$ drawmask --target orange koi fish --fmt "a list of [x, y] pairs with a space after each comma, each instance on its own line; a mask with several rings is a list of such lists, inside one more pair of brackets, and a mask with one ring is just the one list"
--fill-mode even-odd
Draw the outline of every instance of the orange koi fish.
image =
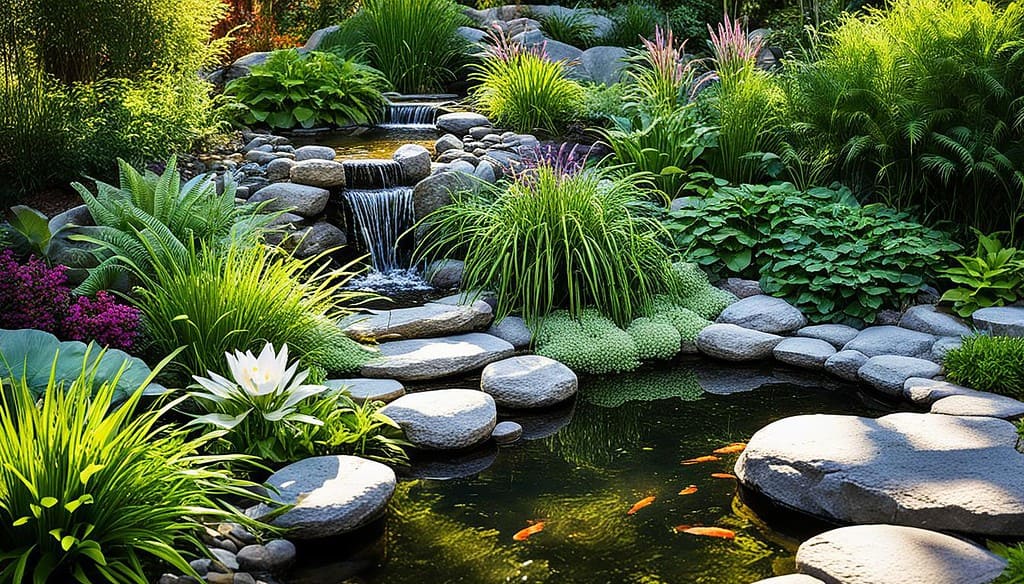
[[698, 486], [692, 484], [682, 490], [677, 494], [681, 495], [688, 495], [698, 492]]
[[513, 536], [513, 540], [518, 541], [525, 541], [531, 536], [544, 530], [545, 525], [545, 521], [538, 521], [514, 534]]
[[746, 444], [739, 442], [735, 442], [713, 451], [714, 454], [730, 454], [742, 452], [746, 448]]
[[698, 464], [706, 462], [711, 462], [720, 460], [718, 456], [708, 455], [682, 461], [681, 465], [689, 465]]
[[734, 475], [729, 473], [711, 473], [711, 478], [724, 479], [732, 479], [734, 480], [738, 478]]
[[692, 535], [711, 537], [726, 539], [734, 539], [736, 535], [734, 531], [717, 527], [692, 527], [684, 525], [680, 525], [675, 528], [676, 533], [686, 533]]
[[633, 515], [644, 507], [648, 506], [654, 502], [656, 498], [655, 496], [649, 496], [637, 502], [627, 511], [627, 515]]

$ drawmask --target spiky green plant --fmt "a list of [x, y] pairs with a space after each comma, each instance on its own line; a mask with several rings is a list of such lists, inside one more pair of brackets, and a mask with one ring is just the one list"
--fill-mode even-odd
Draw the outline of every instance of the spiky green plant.
[[557, 10], [545, 15], [540, 18], [541, 30], [547, 38], [585, 49], [595, 44], [598, 40], [595, 26], [586, 13], [577, 5], [573, 10]]
[[152, 580], [148, 568], [155, 563], [167, 563], [180, 572], [197, 576], [186, 560], [187, 555], [207, 553], [199, 538], [203, 521], [242, 521], [251, 523], [220, 500], [224, 496], [252, 498], [244, 487], [256, 486], [232, 479], [220, 465], [242, 459], [237, 456], [207, 456], [198, 454], [212, 436], [191, 436], [160, 421], [180, 401], [174, 401], [155, 411], [138, 408], [145, 383], [118, 406], [112, 405], [117, 379], [97, 385], [91, 370], [84, 366], [78, 378], [67, 384], [52, 379], [39, 404], [30, 388], [19, 380], [3, 380], [0, 404], [0, 582], [58, 582], [143, 584]]
[[948, 351], [942, 359], [950, 380], [978, 390], [995, 392], [1017, 398], [1024, 396], [1024, 338], [977, 335], [964, 338], [961, 347]]
[[638, 190], [631, 177], [619, 178], [599, 170], [586, 170], [567, 176], [544, 164], [513, 182], [477, 193], [456, 193], [454, 203], [436, 211], [423, 221], [431, 227], [430, 238], [421, 247], [420, 256], [447, 257], [463, 252], [466, 265], [463, 287], [496, 291], [498, 300], [496, 314], [499, 319], [517, 310], [528, 320], [540, 320], [553, 310], [564, 306], [576, 317], [587, 307], [594, 307], [624, 326], [649, 303], [653, 296], [667, 288], [671, 270], [667, 253], [658, 240], [663, 231], [659, 222], [638, 212], [637, 203]]
[[686, 60], [685, 51], [686, 40], [677, 44], [672, 30], [655, 26], [652, 39], [641, 38], [643, 49], [635, 52], [631, 57], [627, 73], [632, 82], [630, 107], [651, 115], [665, 115], [674, 111], [689, 100], [684, 90], [691, 84], [694, 75], [693, 62]]

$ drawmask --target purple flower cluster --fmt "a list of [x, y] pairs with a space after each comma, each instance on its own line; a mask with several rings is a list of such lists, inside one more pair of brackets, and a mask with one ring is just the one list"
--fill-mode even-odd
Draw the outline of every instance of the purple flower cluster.
[[33, 328], [50, 332], [65, 340], [95, 341], [102, 345], [125, 350], [131, 348], [137, 340], [140, 317], [138, 309], [116, 303], [111, 295], [104, 291], [98, 292], [94, 300], [83, 296], [72, 298], [64, 266], [49, 266], [42, 260], [31, 257], [22, 265], [11, 250], [0, 251], [0, 328], [7, 329]]

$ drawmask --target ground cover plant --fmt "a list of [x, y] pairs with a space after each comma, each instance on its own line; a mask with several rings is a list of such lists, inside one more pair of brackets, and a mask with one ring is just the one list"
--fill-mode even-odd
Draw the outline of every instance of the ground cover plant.
[[1024, 339], [1019, 338], [979, 335], [964, 338], [962, 346], [946, 353], [943, 359], [943, 364], [951, 381], [979, 390], [995, 392], [1019, 399], [1024, 395]]

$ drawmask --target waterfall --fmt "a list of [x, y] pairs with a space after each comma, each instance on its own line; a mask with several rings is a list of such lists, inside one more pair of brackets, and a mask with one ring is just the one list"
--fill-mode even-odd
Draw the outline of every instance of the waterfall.
[[409, 249], [400, 249], [399, 239], [414, 223], [412, 188], [398, 187], [371, 190], [349, 189], [344, 192], [344, 196], [352, 210], [355, 226], [371, 256], [372, 266], [375, 272], [385, 273], [408, 268], [411, 260]]
[[400, 185], [404, 179], [401, 165], [393, 160], [379, 159], [367, 159], [363, 160], [349, 160], [343, 161], [346, 179], [346, 188], [351, 189], [360, 189], [371, 190], [390, 189]]
[[438, 112], [437, 104], [425, 103], [393, 103], [388, 105], [384, 122], [381, 126], [387, 128], [407, 128], [411, 129], [434, 128]]

